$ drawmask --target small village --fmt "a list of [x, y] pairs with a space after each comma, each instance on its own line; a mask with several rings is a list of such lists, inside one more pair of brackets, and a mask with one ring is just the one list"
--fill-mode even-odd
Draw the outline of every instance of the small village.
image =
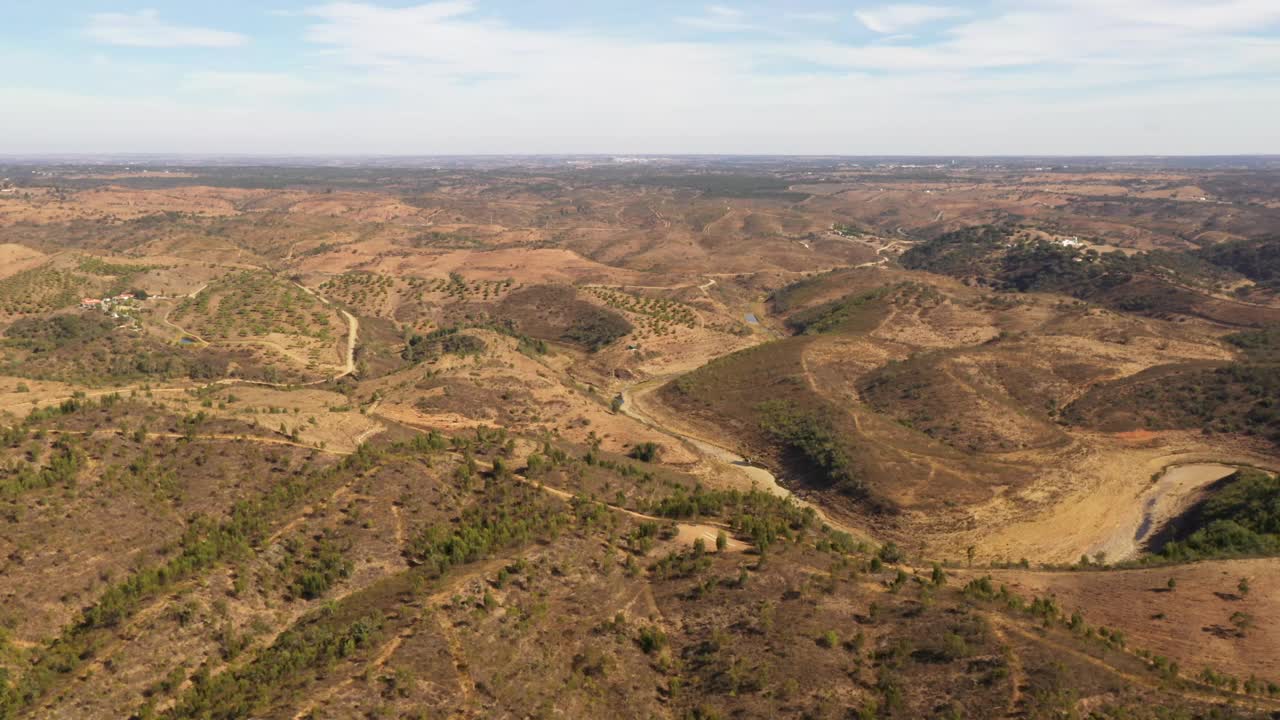
[[126, 292], [103, 298], [94, 298], [88, 297], [81, 299], [80, 308], [86, 310], [97, 310], [114, 318], [129, 317], [131, 311], [138, 307], [136, 303], [147, 298], [139, 293]]

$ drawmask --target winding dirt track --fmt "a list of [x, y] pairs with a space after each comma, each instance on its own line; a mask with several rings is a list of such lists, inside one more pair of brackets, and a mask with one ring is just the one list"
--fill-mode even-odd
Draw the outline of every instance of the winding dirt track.
[[760, 489], [780, 497], [790, 498], [800, 505], [812, 509], [820, 521], [835, 529], [865, 540], [870, 539], [862, 532], [831, 519], [820, 506], [801, 498], [779, 483], [776, 477], [767, 469], [753, 465], [743, 456], [710, 440], [690, 434], [667, 425], [640, 404], [638, 400], [676, 376], [670, 375], [651, 379], [624, 387], [621, 392], [622, 403], [619, 409], [625, 415], [692, 448], [695, 452], [713, 463], [729, 467], [745, 479], [748, 486]]
[[[354, 373], [355, 367], [354, 355], [359, 329], [359, 322], [357, 318], [342, 308], [338, 308], [339, 312], [343, 315], [348, 324], [347, 350], [346, 352], [344, 371], [330, 379], [335, 380]], [[331, 302], [325, 297], [304, 285], [294, 282], [297, 287], [316, 298], [323, 304], [332, 306]]]
[[[216, 384], [229, 384], [240, 383], [281, 388], [314, 386], [337, 380], [355, 373], [355, 361], [354, 357], [359, 333], [359, 320], [345, 309], [337, 308], [346, 321], [348, 329], [343, 369], [335, 375], [303, 383], [276, 383], [264, 381], [233, 379], [218, 380]], [[177, 330], [185, 336], [194, 338], [205, 345], [214, 344], [168, 320], [171, 309], [161, 319], [163, 323]], [[333, 306], [328, 299], [311, 289], [295, 281], [293, 284], [325, 305]], [[238, 340], [226, 344], [257, 344], [284, 350], [274, 343], [268, 341], [248, 340]], [[187, 297], [194, 297], [206, 288], [207, 284], [192, 293]]]

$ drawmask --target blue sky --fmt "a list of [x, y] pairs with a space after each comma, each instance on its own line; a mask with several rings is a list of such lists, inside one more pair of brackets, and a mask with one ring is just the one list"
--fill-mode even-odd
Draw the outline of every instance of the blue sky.
[[1280, 0], [982, 0], [897, 3], [810, 1], [697, 3], [546, 0], [444, 0], [427, 3], [287, 0], [202, 2], [5, 0], [0, 41], [0, 153], [135, 152], [362, 154], [473, 153], [1124, 154], [1280, 153]]

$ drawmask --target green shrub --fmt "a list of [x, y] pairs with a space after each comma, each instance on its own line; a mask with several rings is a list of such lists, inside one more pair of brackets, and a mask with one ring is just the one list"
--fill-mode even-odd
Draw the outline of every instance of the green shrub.
[[652, 462], [656, 460], [661, 448], [658, 444], [650, 441], [639, 443], [632, 447], [628, 455], [633, 458], [645, 462]]
[[1214, 493], [1203, 503], [1199, 514], [1200, 526], [1184, 538], [1167, 544], [1159, 553], [1167, 559], [1182, 561], [1210, 557], [1255, 554], [1280, 554], [1280, 478], [1260, 471], [1245, 469], [1236, 473], [1222, 489]]

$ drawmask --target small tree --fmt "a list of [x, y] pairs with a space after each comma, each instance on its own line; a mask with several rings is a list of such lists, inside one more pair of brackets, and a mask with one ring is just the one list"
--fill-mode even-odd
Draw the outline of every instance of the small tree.
[[1247, 577], [1241, 577], [1238, 583], [1237, 589], [1241, 597], [1247, 597], [1250, 591], [1250, 585]]
[[492, 471], [493, 477], [500, 479], [505, 479], [509, 477], [511, 473], [510, 469], [506, 462], [500, 457], [494, 457], [492, 464]]
[[940, 587], [946, 584], [946, 574], [939, 563], [934, 563], [932, 569], [931, 580], [934, 586]]
[[1248, 629], [1253, 626], [1253, 619], [1250, 614], [1238, 611], [1231, 614], [1230, 621], [1235, 628], [1239, 637], [1244, 637]]
[[629, 454], [632, 458], [645, 462], [651, 462], [656, 459], [660, 451], [660, 446], [656, 443], [650, 441], [646, 441], [635, 445], [631, 450]]
[[722, 552], [726, 550], [728, 542], [727, 533], [723, 530], [719, 530], [716, 539], [716, 546], [717, 552]]
[[877, 555], [884, 563], [896, 563], [901, 562], [903, 558], [903, 554], [894, 542], [889, 542], [879, 548]]
[[964, 638], [958, 634], [953, 632], [947, 632], [943, 637], [942, 652], [943, 656], [950, 660], [956, 660], [967, 657], [972, 653]]
[[647, 654], [651, 654], [664, 648], [667, 643], [667, 636], [659, 628], [650, 626], [641, 628], [638, 635], [637, 642], [642, 650]]
[[1175, 590], [1177, 585], [1176, 579], [1170, 577], [1167, 582], [1167, 587], [1169, 591]]

